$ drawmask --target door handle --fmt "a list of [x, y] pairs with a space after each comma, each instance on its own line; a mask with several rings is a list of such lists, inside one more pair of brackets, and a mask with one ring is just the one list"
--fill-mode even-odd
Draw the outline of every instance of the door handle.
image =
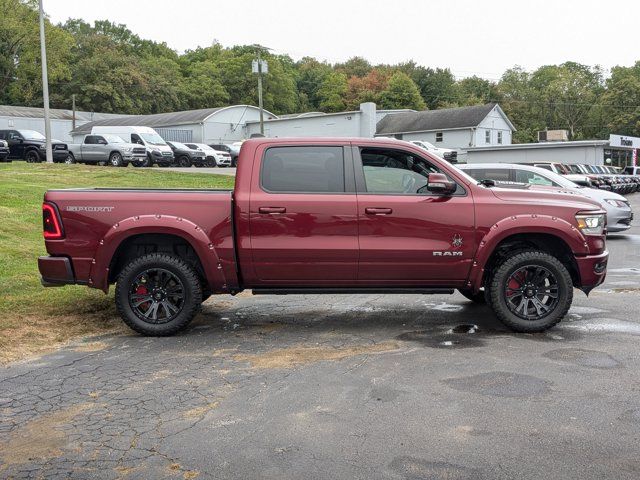
[[392, 213], [392, 209], [390, 208], [379, 208], [367, 207], [369, 208], [365, 208], [365, 213], [371, 215], [388, 215]]
[[279, 214], [287, 212], [285, 207], [259, 207], [259, 213], [264, 214]]

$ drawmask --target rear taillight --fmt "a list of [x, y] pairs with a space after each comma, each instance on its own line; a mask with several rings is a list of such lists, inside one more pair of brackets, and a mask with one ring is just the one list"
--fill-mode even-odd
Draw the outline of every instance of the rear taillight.
[[42, 207], [43, 215], [43, 235], [45, 239], [62, 239], [64, 235], [62, 224], [59, 214], [55, 205], [48, 203], [43, 203]]

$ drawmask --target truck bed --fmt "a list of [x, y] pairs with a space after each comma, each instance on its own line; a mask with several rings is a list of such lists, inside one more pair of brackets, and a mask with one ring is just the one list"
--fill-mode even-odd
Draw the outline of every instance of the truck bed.
[[[70, 256], [76, 283], [92, 284], [92, 276], [105, 277], [95, 270], [110, 266], [100, 264], [102, 250], [116, 249], [120, 241], [118, 237], [119, 230], [127, 230], [127, 234], [168, 233], [193, 241], [191, 237], [199, 238], [203, 249], [212, 249], [218, 255], [221, 268], [230, 281], [236, 278], [231, 212], [232, 190], [133, 188], [81, 188], [77, 189], [51, 190], [45, 194], [45, 202], [51, 202], [57, 206], [64, 228], [65, 237], [61, 240], [47, 242], [48, 254], [55, 256]], [[108, 288], [108, 284], [92, 286], [104, 289]]]

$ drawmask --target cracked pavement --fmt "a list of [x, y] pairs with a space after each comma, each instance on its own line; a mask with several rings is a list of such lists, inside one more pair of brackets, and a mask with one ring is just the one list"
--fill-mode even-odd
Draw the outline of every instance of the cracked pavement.
[[293, 478], [469, 479], [486, 478], [640, 478], [640, 395], [638, 342], [640, 338], [640, 228], [635, 227], [627, 234], [610, 239], [611, 260], [607, 283], [588, 298], [578, 291], [568, 317], [557, 327], [541, 335], [511, 334], [494, 320], [488, 308], [471, 304], [461, 296], [374, 295], [218, 297], [209, 300], [188, 332], [172, 338], [146, 338], [134, 335], [91, 337], [45, 356], [0, 368], [0, 478], [86, 479]]

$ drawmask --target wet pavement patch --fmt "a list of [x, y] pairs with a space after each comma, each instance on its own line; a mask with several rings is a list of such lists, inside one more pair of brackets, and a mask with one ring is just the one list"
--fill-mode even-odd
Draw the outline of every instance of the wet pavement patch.
[[624, 333], [634, 335], [640, 335], [640, 323], [639, 323], [611, 318], [595, 318], [593, 319], [561, 322], [558, 326], [559, 329], [564, 330], [572, 330], [589, 333]]
[[447, 379], [443, 380], [442, 382], [455, 390], [489, 396], [507, 397], [516, 398], [538, 396], [545, 395], [551, 391], [552, 382], [533, 376], [507, 372], [489, 372], [471, 376]]
[[407, 480], [418, 480], [437, 479], [458, 480], [477, 479], [482, 478], [481, 473], [477, 470], [458, 465], [442, 462], [431, 462], [426, 460], [408, 456], [396, 457], [389, 465], [390, 470], [401, 478]]
[[463, 324], [452, 327], [442, 333], [436, 329], [412, 331], [403, 333], [397, 336], [396, 339], [408, 342], [415, 342], [425, 346], [433, 348], [452, 349], [471, 348], [483, 346], [484, 342], [478, 335], [479, 329], [477, 325], [471, 324]]
[[620, 368], [620, 363], [608, 354], [600, 351], [567, 348], [554, 350], [547, 352], [543, 356], [552, 360], [593, 368], [604, 369]]

